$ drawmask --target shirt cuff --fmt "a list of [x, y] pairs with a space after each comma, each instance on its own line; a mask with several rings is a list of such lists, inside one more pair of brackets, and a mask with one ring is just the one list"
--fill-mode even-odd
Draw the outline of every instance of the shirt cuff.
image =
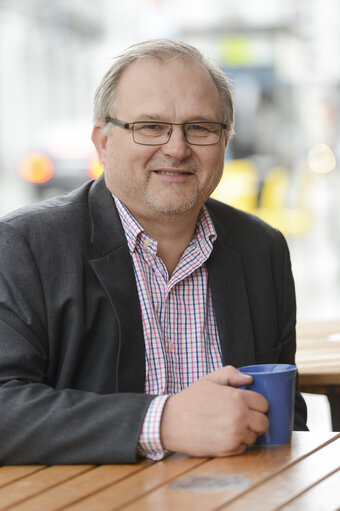
[[148, 458], [156, 461], [162, 459], [166, 454], [161, 443], [160, 436], [160, 424], [164, 406], [169, 396], [167, 395], [155, 397], [150, 404], [145, 417], [138, 444], [137, 453]]

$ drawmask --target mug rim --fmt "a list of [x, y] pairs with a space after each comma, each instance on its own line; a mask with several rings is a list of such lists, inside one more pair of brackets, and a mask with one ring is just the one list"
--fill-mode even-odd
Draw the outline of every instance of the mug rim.
[[[251, 364], [253, 365], [243, 366], [242, 366], [237, 369], [241, 371], [244, 370], [252, 371], [257, 375], [263, 374], [266, 375], [272, 375], [286, 373], [293, 372], [297, 371], [297, 366], [293, 364]], [[272, 367], [272, 369], [275, 365], [275, 367], [282, 366], [282, 368], [277, 370], [266, 370], [266, 368]], [[247, 374], [249, 374], [248, 371]]]

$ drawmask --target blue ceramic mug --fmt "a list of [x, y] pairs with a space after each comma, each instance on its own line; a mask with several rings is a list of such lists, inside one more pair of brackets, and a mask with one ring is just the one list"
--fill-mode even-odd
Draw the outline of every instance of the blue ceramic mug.
[[254, 378], [252, 383], [245, 388], [262, 394], [269, 401], [269, 409], [267, 414], [269, 419], [269, 427], [265, 433], [259, 437], [256, 443], [259, 445], [276, 445], [289, 443], [291, 438], [291, 432], [293, 428], [295, 395], [295, 384], [297, 369], [296, 365], [280, 364], [264, 364], [260, 365], [245, 366], [237, 369], [245, 374], [250, 375]]

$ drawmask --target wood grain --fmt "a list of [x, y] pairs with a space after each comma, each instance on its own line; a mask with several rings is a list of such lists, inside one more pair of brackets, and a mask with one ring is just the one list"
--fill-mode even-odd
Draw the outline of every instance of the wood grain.
[[[306, 457], [298, 463], [291, 466], [258, 486], [250, 493], [246, 493], [240, 498], [233, 502], [233, 511], [243, 511], [250, 508], [254, 511], [263, 511], [263, 502], [266, 502], [266, 509], [277, 509], [287, 504], [292, 501], [300, 495], [316, 485], [339, 469], [340, 465], [340, 433], [337, 440], [329, 444], [323, 448]], [[220, 511], [227, 509], [225, 506]]]
[[340, 508], [340, 468], [337, 471], [314, 486], [302, 494], [281, 508], [285, 511], [317, 510], [322, 511], [327, 507], [327, 511], [338, 511]]
[[42, 465], [28, 465], [26, 466], [6, 466], [0, 467], [0, 488], [10, 483], [22, 478], [39, 471], [45, 467]]
[[[47, 511], [58, 510], [91, 495], [95, 492], [127, 477], [150, 466], [153, 462], [144, 461], [137, 465], [105, 465], [98, 467], [90, 466], [77, 474], [73, 477], [61, 482], [61, 484], [45, 486], [44, 491], [36, 492], [34, 496], [26, 499], [15, 506], [10, 508], [13, 511]], [[54, 469], [58, 477], [61, 477], [65, 467], [55, 465]], [[27, 481], [31, 487], [32, 482]]]
[[315, 511], [320, 509], [330, 511], [338, 509], [340, 461], [340, 433], [325, 433], [293, 432], [292, 444], [273, 447], [256, 447], [239, 456], [225, 458], [205, 459], [191, 458], [181, 455], [173, 455], [160, 462], [144, 461], [136, 465], [31, 466], [0, 467], [0, 511], [105, 511], [121, 509], [128, 511], [191, 511], [244, 510], [249, 508], [253, 511], [278, 509]]
[[[300, 389], [305, 392], [325, 393], [326, 394], [340, 392], [340, 321], [312, 321], [312, 322], [297, 323], [297, 346], [296, 361], [299, 371]], [[332, 338], [339, 339], [332, 341]]]
[[[5, 486], [0, 489], [0, 511], [8, 509], [8, 507], [24, 501], [20, 508], [27, 509], [26, 505], [27, 499], [61, 483], [68, 481], [73, 477], [89, 470], [93, 466], [89, 465], [72, 465], [68, 466], [56, 466], [46, 467], [17, 480]], [[8, 469], [7, 472], [11, 472], [11, 467], [3, 467], [4, 470]]]
[[192, 458], [179, 455], [174, 455], [163, 461], [158, 462], [147, 469], [137, 473], [127, 479], [96, 493], [88, 498], [73, 505], [68, 507], [68, 511], [112, 511], [118, 509], [141, 496], [170, 481], [174, 478], [187, 472], [194, 467], [198, 466], [205, 463], [206, 459]]
[[[190, 510], [211, 511], [216, 509], [253, 488], [262, 481], [272, 478], [274, 474], [279, 474], [285, 469], [324, 445], [319, 435], [307, 434], [294, 434], [292, 444], [288, 445], [253, 449], [244, 454], [228, 458], [215, 458], [189, 471], [186, 475], [199, 477], [206, 474], [219, 476], [223, 475], [234, 476], [250, 479], [251, 485], [232, 488], [227, 488], [216, 491], [188, 491], [175, 489], [168, 484], [163, 485], [158, 489], [135, 501], [123, 510], [130, 511], [154, 511], [164, 509], [173, 509], [177, 511], [186, 511]], [[331, 432], [328, 436], [329, 441], [335, 436]], [[243, 507], [243, 511], [249, 507]], [[253, 509], [252, 505], [249, 509]]]

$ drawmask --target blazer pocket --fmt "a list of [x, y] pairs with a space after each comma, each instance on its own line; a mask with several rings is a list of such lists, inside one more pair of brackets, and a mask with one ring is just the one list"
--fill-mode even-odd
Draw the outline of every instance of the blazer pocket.
[[255, 363], [258, 364], [278, 363], [280, 359], [281, 346], [276, 346], [276, 347], [266, 351], [260, 352], [255, 354]]

